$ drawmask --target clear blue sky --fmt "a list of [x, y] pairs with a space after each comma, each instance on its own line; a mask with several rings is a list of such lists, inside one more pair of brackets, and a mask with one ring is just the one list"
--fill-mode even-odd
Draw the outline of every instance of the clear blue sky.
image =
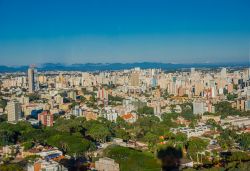
[[215, 62], [249, 62], [250, 34], [250, 0], [244, 0], [144, 0], [70, 0], [66, 1], [60, 0], [0, 0], [0, 65], [19, 65], [35, 63], [36, 64], [48, 62], [76, 63], [97, 62], [141, 62], [145, 61], [164, 62], [186, 63]]

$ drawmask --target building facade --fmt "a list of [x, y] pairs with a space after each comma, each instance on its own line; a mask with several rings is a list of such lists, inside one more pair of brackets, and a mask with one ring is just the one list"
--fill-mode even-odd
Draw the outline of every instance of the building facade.
[[8, 102], [7, 106], [8, 120], [10, 122], [17, 122], [20, 118], [21, 120], [22, 115], [22, 111], [21, 104], [17, 101], [13, 100], [15, 101]]

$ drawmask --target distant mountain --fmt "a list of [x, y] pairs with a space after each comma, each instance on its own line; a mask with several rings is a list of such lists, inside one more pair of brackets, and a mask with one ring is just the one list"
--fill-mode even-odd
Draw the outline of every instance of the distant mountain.
[[[182, 64], [164, 63], [150, 62], [143, 62], [139, 63], [92, 63], [78, 64], [74, 64], [68, 65], [60, 63], [46, 63], [41, 65], [37, 67], [38, 71], [91, 71], [103, 71], [118, 70], [129, 69], [137, 67], [139, 67], [143, 69], [154, 68], [160, 68], [164, 70], [168, 70], [187, 69], [192, 67], [199, 68], [208, 68], [229, 67], [248, 67], [250, 66], [249, 62], [241, 63], [204, 63]], [[0, 66], [0, 72], [18, 72], [18, 71], [22, 72], [27, 71], [28, 67], [29, 66], [14, 66], [16, 67], [5, 66], [1, 65], [3, 66]]]
[[1, 65], [0, 66], [0, 72], [16, 72], [21, 71], [19, 72], [26, 71], [27, 71], [29, 67], [27, 66], [18, 66], [12, 67]]

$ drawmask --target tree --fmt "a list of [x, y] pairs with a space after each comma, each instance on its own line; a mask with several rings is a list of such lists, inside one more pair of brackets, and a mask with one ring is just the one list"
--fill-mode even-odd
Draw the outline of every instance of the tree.
[[221, 147], [222, 148], [226, 150], [228, 149], [232, 149], [231, 148], [234, 142], [231, 136], [230, 137], [230, 132], [228, 130], [224, 130], [217, 139], [218, 142]]
[[87, 135], [88, 135], [94, 139], [96, 141], [102, 142], [106, 142], [108, 136], [110, 136], [110, 132], [109, 132], [108, 128], [100, 124], [95, 124], [91, 126], [87, 131]]
[[0, 123], [6, 121], [7, 121], [7, 115], [6, 114], [2, 114], [1, 116], [0, 114]]
[[119, 96], [113, 96], [109, 94], [108, 97], [109, 101], [112, 101], [121, 102], [125, 99]]
[[3, 171], [24, 171], [24, 169], [20, 166], [16, 164], [3, 164], [5, 165], [0, 165], [0, 170]]
[[86, 98], [84, 96], [80, 96], [80, 101], [83, 102], [81, 103], [86, 102]]
[[104, 156], [114, 159], [115, 161], [119, 163], [120, 170], [123, 171], [145, 171], [162, 170], [160, 169], [160, 165], [157, 161], [157, 160], [152, 153], [149, 153], [133, 149], [130, 148], [113, 145], [109, 146], [104, 150]]
[[215, 111], [219, 114], [220, 114], [222, 118], [225, 118], [226, 116], [235, 115], [241, 115], [244, 113], [240, 111], [233, 108], [232, 107], [230, 103], [226, 101], [221, 101], [223, 102], [219, 102], [218, 104], [215, 104]]
[[213, 130], [214, 128], [214, 130], [217, 129], [222, 129], [220, 125], [218, 125], [214, 119], [208, 119], [206, 123], [206, 124], [211, 126]]
[[206, 148], [208, 144], [208, 142], [200, 138], [196, 137], [192, 137], [192, 139], [191, 137], [187, 143], [187, 151], [188, 153], [193, 159], [196, 158], [197, 154], [204, 151]]
[[146, 133], [146, 135], [144, 137], [144, 139], [147, 143], [148, 141], [149, 147], [153, 147], [155, 145], [157, 145], [155, 144], [159, 141], [159, 137], [157, 135], [153, 134], [150, 132]]
[[250, 133], [244, 133], [240, 135], [239, 142], [240, 144], [243, 148], [244, 149], [246, 150], [250, 148]]
[[22, 144], [24, 148], [24, 150], [28, 150], [32, 148], [34, 145], [34, 143], [30, 141], [26, 142]]
[[48, 144], [52, 146], [58, 147], [60, 149], [65, 153], [71, 155], [78, 155], [76, 156], [82, 155], [87, 151], [89, 150], [91, 146], [91, 142], [87, 140], [76, 134], [71, 135], [66, 133], [61, 133], [63, 134], [59, 134], [51, 136], [48, 138], [47, 143]]
[[79, 103], [74, 101], [73, 101], [70, 106], [71, 109], [78, 105], [79, 105]]
[[138, 127], [147, 131], [149, 131], [152, 127], [153, 125], [158, 124], [160, 123], [160, 119], [157, 117], [153, 115], [151, 117], [151, 115], [149, 116], [139, 117], [139, 118], [134, 125], [137, 127]]
[[175, 120], [178, 116], [178, 114], [176, 113], [164, 113], [161, 117], [163, 121], [162, 121], [165, 125], [166, 126], [170, 128], [171, 127], [175, 127], [178, 125], [171, 120]]
[[154, 113], [154, 109], [151, 107], [145, 106], [141, 108], [139, 108], [137, 112], [140, 114], [148, 114], [153, 115]]
[[181, 142], [185, 144], [186, 141], [187, 143], [187, 139], [188, 139], [186, 134], [179, 132], [176, 134], [175, 134], [174, 138], [175, 136], [175, 141], [177, 142]]
[[83, 130], [84, 129], [83, 126], [86, 120], [84, 119], [86, 118], [79, 117], [78, 118], [74, 118], [73, 120], [73, 118], [69, 120], [62, 118], [57, 119], [56, 124], [55, 122], [54, 128], [59, 131], [64, 132], [75, 133]]
[[124, 119], [119, 116], [118, 116], [116, 120], [116, 123], [117, 127], [122, 128], [128, 128], [128, 124]]
[[228, 159], [230, 161], [246, 161], [250, 160], [250, 157], [247, 152], [237, 151], [233, 152], [232, 152]]
[[165, 100], [168, 100], [166, 99], [170, 97], [170, 96], [167, 90], [168, 89], [166, 89], [163, 94], [164, 95], [162, 95]]
[[0, 108], [6, 109], [5, 108], [7, 105], [7, 100], [3, 99], [0, 99]]
[[128, 133], [129, 132], [127, 132], [123, 129], [118, 128], [118, 129], [115, 130], [115, 137], [120, 138], [127, 141], [131, 138], [130, 137]]
[[227, 100], [231, 101], [238, 97], [237, 94], [227, 94]]

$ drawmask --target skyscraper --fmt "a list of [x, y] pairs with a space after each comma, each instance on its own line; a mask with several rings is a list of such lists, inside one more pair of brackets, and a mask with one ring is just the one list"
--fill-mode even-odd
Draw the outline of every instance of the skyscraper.
[[17, 101], [10, 101], [10, 103], [9, 101], [7, 105], [8, 121], [11, 122], [17, 122], [21, 117], [22, 113], [21, 108], [21, 104]]
[[29, 93], [33, 93], [35, 90], [35, 77], [34, 66], [31, 66], [28, 70], [28, 79]]

